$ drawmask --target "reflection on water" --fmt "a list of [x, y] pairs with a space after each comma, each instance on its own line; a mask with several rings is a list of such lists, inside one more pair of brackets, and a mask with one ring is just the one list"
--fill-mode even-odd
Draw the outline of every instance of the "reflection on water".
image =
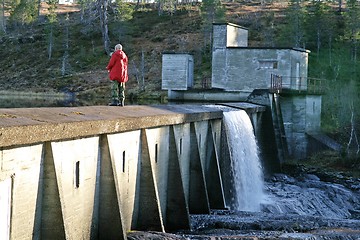
[[24, 108], [45, 107], [59, 107], [70, 106], [74, 106], [75, 102], [73, 102], [63, 99], [40, 98], [24, 98], [20, 99], [8, 98], [1, 98], [0, 101], [0, 108]]
[[[70, 107], [87, 106], [104, 105], [108, 105], [110, 101], [106, 98], [81, 99], [73, 97], [62, 98], [56, 97], [48, 97], [40, 98], [42, 97], [31, 98], [33, 97], [22, 98], [6, 97], [2, 96], [0, 99], [0, 108], [25, 108], [48, 107]], [[125, 105], [133, 105], [137, 104], [141, 105], [152, 104], [164, 104], [159, 100], [150, 99], [152, 100], [131, 101], [129, 100], [125, 100]]]

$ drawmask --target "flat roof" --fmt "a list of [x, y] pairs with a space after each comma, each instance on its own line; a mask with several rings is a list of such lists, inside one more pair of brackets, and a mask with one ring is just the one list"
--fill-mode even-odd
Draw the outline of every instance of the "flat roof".
[[248, 30], [248, 28], [232, 23], [228, 22], [215, 22], [217, 23], [213, 23], [213, 25], [228, 25], [232, 26], [246, 30]]
[[262, 50], [260, 49], [267, 50], [292, 50], [297, 51], [310, 53], [312, 51], [305, 49], [301, 48], [287, 47], [238, 47], [230, 46], [226, 48], [231, 49], [250, 49], [248, 50], [254, 49], [258, 49]]

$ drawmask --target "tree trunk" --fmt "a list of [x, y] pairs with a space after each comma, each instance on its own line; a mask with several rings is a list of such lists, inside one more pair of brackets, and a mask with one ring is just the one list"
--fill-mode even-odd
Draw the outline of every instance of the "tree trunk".
[[48, 60], [51, 60], [52, 55], [53, 39], [53, 25], [51, 22], [50, 26], [49, 39], [48, 56]]
[[65, 51], [63, 56], [62, 65], [62, 76], [65, 76], [69, 70], [69, 51], [69, 19], [68, 14], [66, 18], [65, 35], [65, 40], [64, 38], [65, 44]]
[[321, 42], [321, 31], [319, 27], [318, 26], [317, 33], [317, 59], [319, 59], [320, 52]]
[[135, 10], [137, 10], [140, 6], [140, 0], [137, 0], [136, 7], [135, 5]]
[[102, 35], [104, 46], [105, 51], [109, 56], [110, 52], [110, 49], [109, 44], [110, 46], [110, 41], [108, 31], [108, 19], [107, 14], [108, 0], [98, 0], [98, 9], [100, 17], [100, 23], [101, 27]]
[[158, 0], [158, 16], [161, 16], [163, 13], [163, 0]]
[[5, 11], [5, 0], [3, 0], [2, 3], [2, 29], [5, 34], [6, 32], [6, 26]]
[[38, 14], [37, 12], [38, 16], [38, 20], [40, 18], [41, 12], [41, 0], [38, 0]]
[[[351, 125], [351, 130], [349, 140], [346, 148], [348, 157], [351, 157], [352, 153], [352, 145], [356, 145], [355, 146], [356, 150], [355, 152], [356, 156], [357, 157], [360, 151], [360, 146], [356, 131], [355, 130], [354, 110], [353, 104], [352, 102], [351, 109], [351, 121], [350, 119]], [[353, 143], [354, 141], [354, 144]]]
[[342, 0], [338, 0], [338, 12], [341, 13], [342, 11]]
[[145, 75], [145, 61], [144, 50], [142, 50], [141, 61], [141, 82], [142, 80], [141, 85], [141, 89], [144, 90], [145, 90], [145, 79], [144, 81]]
[[330, 33], [329, 38], [329, 44], [328, 42], [329, 50], [329, 65], [332, 66], [332, 36]]

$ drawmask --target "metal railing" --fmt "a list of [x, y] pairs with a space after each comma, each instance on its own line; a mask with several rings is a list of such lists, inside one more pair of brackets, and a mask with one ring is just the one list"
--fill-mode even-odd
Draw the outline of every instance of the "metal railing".
[[[270, 85], [270, 92], [277, 93], [283, 92], [285, 90], [302, 92], [307, 93], [320, 94], [326, 92], [328, 88], [326, 79], [303, 77], [298, 77], [282, 76], [275, 74], [271, 74]], [[288, 83], [284, 83], [284, 78], [289, 79]]]
[[282, 80], [282, 76], [274, 74], [271, 74], [271, 75], [270, 92], [275, 93], [280, 93], [282, 91], [283, 85]]

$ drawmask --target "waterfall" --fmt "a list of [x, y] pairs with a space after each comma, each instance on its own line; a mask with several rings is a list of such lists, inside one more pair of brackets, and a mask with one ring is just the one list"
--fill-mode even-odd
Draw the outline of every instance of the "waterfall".
[[243, 211], [249, 211], [253, 212], [260, 211], [260, 205], [264, 197], [264, 184], [261, 163], [258, 154], [258, 148], [254, 134], [252, 124], [246, 112], [242, 110], [234, 111], [224, 112], [224, 124], [230, 153], [232, 177], [233, 177], [234, 191], [234, 195], [232, 203], [230, 207], [234, 210]]

